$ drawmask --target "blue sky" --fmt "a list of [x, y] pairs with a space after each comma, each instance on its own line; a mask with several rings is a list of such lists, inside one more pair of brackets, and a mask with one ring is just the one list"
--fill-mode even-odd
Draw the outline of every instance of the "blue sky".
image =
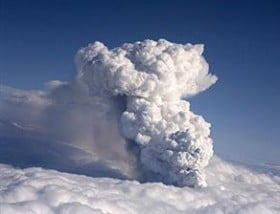
[[280, 139], [279, 135], [280, 127], [280, 86], [279, 82], [280, 74], [279, 68], [280, 64], [279, 52], [280, 48], [280, 2], [267, 0], [259, 1], [224, 1], [220, 0], [204, 1], [123, 1], [55, 0], [42, 1], [30, 0], [23, 1], [17, 0], [1, 0], [0, 11], [0, 83], [14, 87], [25, 89], [43, 88], [45, 82], [53, 79], [70, 80], [75, 78], [75, 70], [73, 59], [76, 51], [81, 47], [96, 40], [100, 40], [110, 47], [118, 46], [125, 42], [131, 42], [148, 38], [153, 39], [164, 38], [174, 42], [183, 43], [205, 43], [205, 56], [210, 65], [210, 72], [216, 74], [219, 78], [218, 83], [205, 92], [191, 99], [192, 109], [212, 123], [213, 138], [216, 152], [225, 156], [236, 158], [258, 160], [264, 162], [280, 163]]

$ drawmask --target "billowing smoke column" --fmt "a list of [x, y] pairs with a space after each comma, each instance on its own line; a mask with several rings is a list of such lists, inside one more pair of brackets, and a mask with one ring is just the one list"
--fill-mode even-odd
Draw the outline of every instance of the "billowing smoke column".
[[189, 102], [183, 99], [196, 94], [206, 89], [216, 82], [217, 78], [208, 73], [208, 65], [202, 55], [204, 45], [178, 44], [172, 43], [166, 40], [161, 39], [157, 41], [147, 40], [131, 44], [127, 43], [118, 48], [110, 49], [100, 42], [96, 42], [80, 50], [77, 54], [76, 59], [78, 70], [78, 80], [87, 86], [92, 96], [99, 96], [108, 99], [123, 100], [125, 105], [118, 105], [122, 112], [119, 119], [120, 132], [127, 140], [128, 144], [136, 145], [139, 164], [143, 173], [147, 179], [151, 178], [179, 186], [205, 186], [206, 184], [203, 172], [213, 154], [212, 141], [210, 137], [210, 125], [202, 117], [191, 112]]

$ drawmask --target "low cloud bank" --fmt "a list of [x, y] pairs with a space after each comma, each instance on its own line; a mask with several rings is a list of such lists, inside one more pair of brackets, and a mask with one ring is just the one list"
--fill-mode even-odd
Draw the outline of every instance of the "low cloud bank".
[[255, 173], [244, 168], [232, 165], [214, 157], [210, 162], [209, 166], [205, 170], [208, 180], [208, 187], [200, 189], [195, 189], [186, 187], [182, 188], [156, 183], [149, 183], [141, 184], [135, 181], [122, 181], [117, 179], [95, 178], [70, 174], [49, 170], [39, 169], [41, 168], [16, 169], [6, 165], [0, 165], [0, 206], [1, 214], [17, 214], [22, 213], [45, 214], [105, 214], [124, 213], [122, 214], [143, 213], [166, 214], [171, 213], [176, 214], [185, 213], [200, 214], [198, 213], [221, 214], [219, 213], [228, 214], [234, 213], [245, 214], [276, 214], [280, 212], [280, 177], [277, 176]]

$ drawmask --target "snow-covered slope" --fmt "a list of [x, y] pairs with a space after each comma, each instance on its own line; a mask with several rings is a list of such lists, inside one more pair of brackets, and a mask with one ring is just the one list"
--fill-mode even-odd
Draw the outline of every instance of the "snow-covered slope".
[[95, 178], [79, 175], [70, 174], [38, 168], [16, 169], [7, 165], [0, 165], [0, 214], [6, 214], [28, 213], [37, 214], [51, 214], [55, 213], [66, 214], [76, 214], [111, 213], [115, 214], [130, 213], [158, 213], [162, 214], [167, 213], [208, 213], [212, 214], [219, 213], [232, 213], [257, 214], [280, 213], [280, 177], [256, 173], [241, 167], [229, 164], [216, 157], [214, 157], [206, 169], [206, 173], [208, 181], [208, 187], [199, 189], [187, 188], [189, 187], [180, 188], [172, 186], [167, 186], [160, 183], [146, 183], [142, 184], [136, 181], [127, 181], [109, 178]]

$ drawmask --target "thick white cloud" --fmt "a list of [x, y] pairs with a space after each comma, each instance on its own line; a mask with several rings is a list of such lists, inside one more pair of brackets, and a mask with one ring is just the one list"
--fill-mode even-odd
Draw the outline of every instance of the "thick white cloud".
[[160, 180], [168, 184], [174, 184], [180, 186], [206, 186], [203, 169], [208, 163], [213, 154], [212, 141], [210, 137], [210, 125], [200, 116], [190, 111], [190, 104], [182, 98], [196, 94], [206, 89], [216, 82], [217, 78], [208, 73], [208, 65], [202, 55], [203, 51], [203, 45], [177, 44], [161, 39], [157, 41], [147, 40], [131, 44], [127, 43], [118, 48], [110, 49], [100, 42], [96, 42], [80, 50], [77, 55], [76, 59], [78, 70], [78, 81], [87, 86], [92, 96], [106, 97], [110, 99], [118, 99], [122, 96], [123, 102], [120, 119], [120, 128], [124, 137], [137, 145], [137, 155], [145, 179]]
[[138, 96], [142, 98], [152, 99], [153, 98], [169, 100], [196, 94], [206, 89], [216, 82], [218, 77], [208, 74], [208, 64], [202, 56], [203, 50], [203, 45], [179, 44], [173, 43], [163, 39], [157, 41], [145, 40], [142, 42], [130, 43], [126, 43], [120, 47], [112, 49], [108, 49], [105, 45], [100, 42], [96, 42], [78, 51], [76, 61], [80, 77], [90, 85], [93, 93], [104, 93], [116, 95], [121, 94], [129, 96]]
[[16, 169], [6, 165], [0, 165], [0, 206], [1, 214], [31, 213], [36, 214], [111, 214], [119, 213], [126, 214], [146, 213], [163, 214], [189, 213], [196, 214], [202, 213], [217, 214], [230, 214], [234, 213], [245, 214], [276, 214], [280, 212], [280, 177], [255, 173], [244, 168], [229, 164], [215, 157], [211, 160], [209, 165], [205, 170], [208, 180], [208, 187], [200, 189], [195, 189], [186, 187], [180, 188], [159, 183], [146, 183], [142, 184], [135, 181], [124, 181], [115, 179], [103, 178], [93, 178], [37, 168]]

